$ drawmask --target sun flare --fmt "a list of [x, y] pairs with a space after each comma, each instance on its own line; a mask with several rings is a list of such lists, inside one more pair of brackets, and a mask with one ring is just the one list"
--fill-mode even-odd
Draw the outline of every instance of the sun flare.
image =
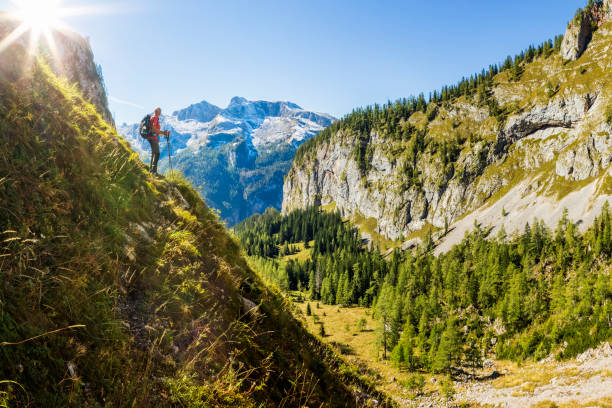
[[51, 30], [57, 28], [61, 25], [61, 19], [62, 10], [60, 0], [23, 0], [16, 2], [18, 8], [15, 13], [15, 17], [22, 21], [26, 28], [38, 34], [45, 34]]
[[58, 31], [71, 31], [62, 19], [66, 17], [72, 17], [97, 14], [104, 14], [113, 11], [113, 7], [108, 5], [103, 6], [97, 5], [92, 5], [84, 7], [68, 7], [63, 4], [65, 0], [11, 0], [14, 6], [13, 10], [9, 11], [7, 18], [18, 22], [18, 26], [7, 36], [0, 40], [0, 53], [23, 36], [29, 33], [30, 37], [30, 46], [31, 50], [35, 50], [41, 42], [43, 38], [54, 53], [55, 45], [54, 33]]

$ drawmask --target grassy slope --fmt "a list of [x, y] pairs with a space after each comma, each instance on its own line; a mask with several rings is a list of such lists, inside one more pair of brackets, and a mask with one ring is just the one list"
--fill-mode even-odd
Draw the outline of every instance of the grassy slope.
[[[403, 385], [416, 373], [396, 368], [389, 360], [383, 360], [382, 347], [379, 343], [379, 323], [372, 317], [371, 310], [363, 307], [352, 307], [348, 308], [337, 305], [327, 305], [310, 301], [296, 303], [300, 315], [304, 316], [307, 327], [313, 332], [319, 332], [319, 327], [322, 323], [326, 332], [325, 341], [331, 344], [348, 359], [363, 366], [378, 387], [397, 398], [412, 396]], [[426, 373], [422, 373], [427, 380], [426, 385], [422, 391], [426, 395], [433, 395], [440, 391], [440, 382], [430, 382], [431, 377], [440, 380], [445, 376]], [[309, 302], [311, 309], [312, 316], [306, 316], [306, 309]], [[359, 322], [362, 318], [366, 321], [363, 329], [359, 330]]]
[[[0, 404], [46, 406], [298, 406], [355, 406], [351, 387], [362, 387], [372, 394], [330, 350], [302, 327], [285, 309], [286, 299], [267, 288], [248, 267], [235, 243], [190, 185], [177, 177], [173, 183], [149, 177], [139, 159], [76, 91], [53, 76], [43, 64], [35, 63], [31, 71], [23, 75], [24, 51], [16, 48], [0, 65], [0, 313]], [[244, 313], [241, 295], [259, 304], [257, 313]]]

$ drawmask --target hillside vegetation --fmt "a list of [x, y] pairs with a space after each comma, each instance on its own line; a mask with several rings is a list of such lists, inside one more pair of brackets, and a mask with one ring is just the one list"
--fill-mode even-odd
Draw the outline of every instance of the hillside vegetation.
[[136, 154], [80, 95], [77, 89], [54, 76], [43, 61], [30, 62], [23, 47], [14, 47], [4, 53], [0, 62], [0, 355], [0, 406], [175, 406], [220, 407], [367, 406], [371, 397], [384, 401], [325, 346], [286, 311], [287, 301], [277, 292], [265, 286], [240, 255], [239, 247], [191, 186], [175, 174], [161, 180], [148, 174]]
[[[379, 350], [400, 369], [455, 374], [464, 367], [480, 367], [484, 357], [515, 360], [541, 359], [551, 355], [559, 359], [571, 357], [612, 337], [612, 276], [609, 271], [612, 248], [610, 212], [607, 203], [592, 227], [582, 234], [565, 215], [553, 231], [537, 220], [519, 233], [509, 235], [502, 231], [495, 235], [477, 225], [472, 233], [446, 253], [435, 256], [430, 252], [432, 244], [414, 252], [395, 251], [386, 259], [375, 249], [371, 251], [360, 245], [355, 228], [344, 222], [338, 214], [328, 214], [316, 208], [297, 211], [286, 216], [272, 212], [251, 218], [235, 228], [249, 255], [265, 259], [268, 279], [290, 290], [302, 290], [310, 300], [332, 305], [371, 307], [377, 323]], [[298, 242], [313, 239], [311, 257], [305, 261], [280, 262], [279, 256]]]

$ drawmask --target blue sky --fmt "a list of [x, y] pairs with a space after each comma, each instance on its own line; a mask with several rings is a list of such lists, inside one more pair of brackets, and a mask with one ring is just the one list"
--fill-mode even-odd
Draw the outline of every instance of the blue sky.
[[[63, 0], [65, 6], [103, 4], [114, 10], [96, 15], [66, 18], [66, 22], [78, 32], [90, 38], [96, 60], [102, 67], [117, 122], [135, 122], [159, 104], [167, 113], [204, 99], [225, 108], [232, 96], [242, 96], [249, 99], [290, 100], [305, 108], [328, 113], [340, 117], [357, 107], [431, 91], [458, 80], [527, 47], [562, 33], [577, 8], [585, 5], [587, 0], [475, 0], [471, 1], [329, 0], [248, 1], [244, 0], [114, 1]], [[0, 0], [0, 10], [11, 8], [9, 0]]]

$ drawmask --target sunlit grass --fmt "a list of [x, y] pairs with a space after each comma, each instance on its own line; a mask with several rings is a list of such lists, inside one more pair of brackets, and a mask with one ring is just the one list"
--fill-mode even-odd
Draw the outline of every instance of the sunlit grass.
[[[403, 385], [414, 373], [399, 370], [388, 360], [382, 360], [383, 354], [377, 338], [378, 322], [372, 317], [370, 309], [361, 307], [344, 307], [333, 305], [327, 305], [313, 301], [300, 302], [295, 302], [303, 318], [308, 329], [315, 334], [320, 334], [320, 326], [322, 322], [326, 334], [323, 338], [324, 341], [335, 346], [343, 355], [346, 360], [355, 364], [364, 363], [373, 371], [370, 376], [382, 390], [394, 396], [407, 398], [412, 396]], [[423, 394], [428, 394], [439, 391], [439, 380], [435, 383], [429, 382], [430, 377], [439, 379], [443, 377], [424, 373], [419, 373], [426, 378]], [[362, 318], [366, 322], [363, 330], [358, 330], [359, 322]], [[306, 316], [306, 308], [309, 303], [312, 315]], [[295, 299], [300, 293], [294, 291], [291, 296]], [[306, 294], [301, 294], [302, 299], [307, 299]], [[390, 350], [387, 355], [390, 357]]]

